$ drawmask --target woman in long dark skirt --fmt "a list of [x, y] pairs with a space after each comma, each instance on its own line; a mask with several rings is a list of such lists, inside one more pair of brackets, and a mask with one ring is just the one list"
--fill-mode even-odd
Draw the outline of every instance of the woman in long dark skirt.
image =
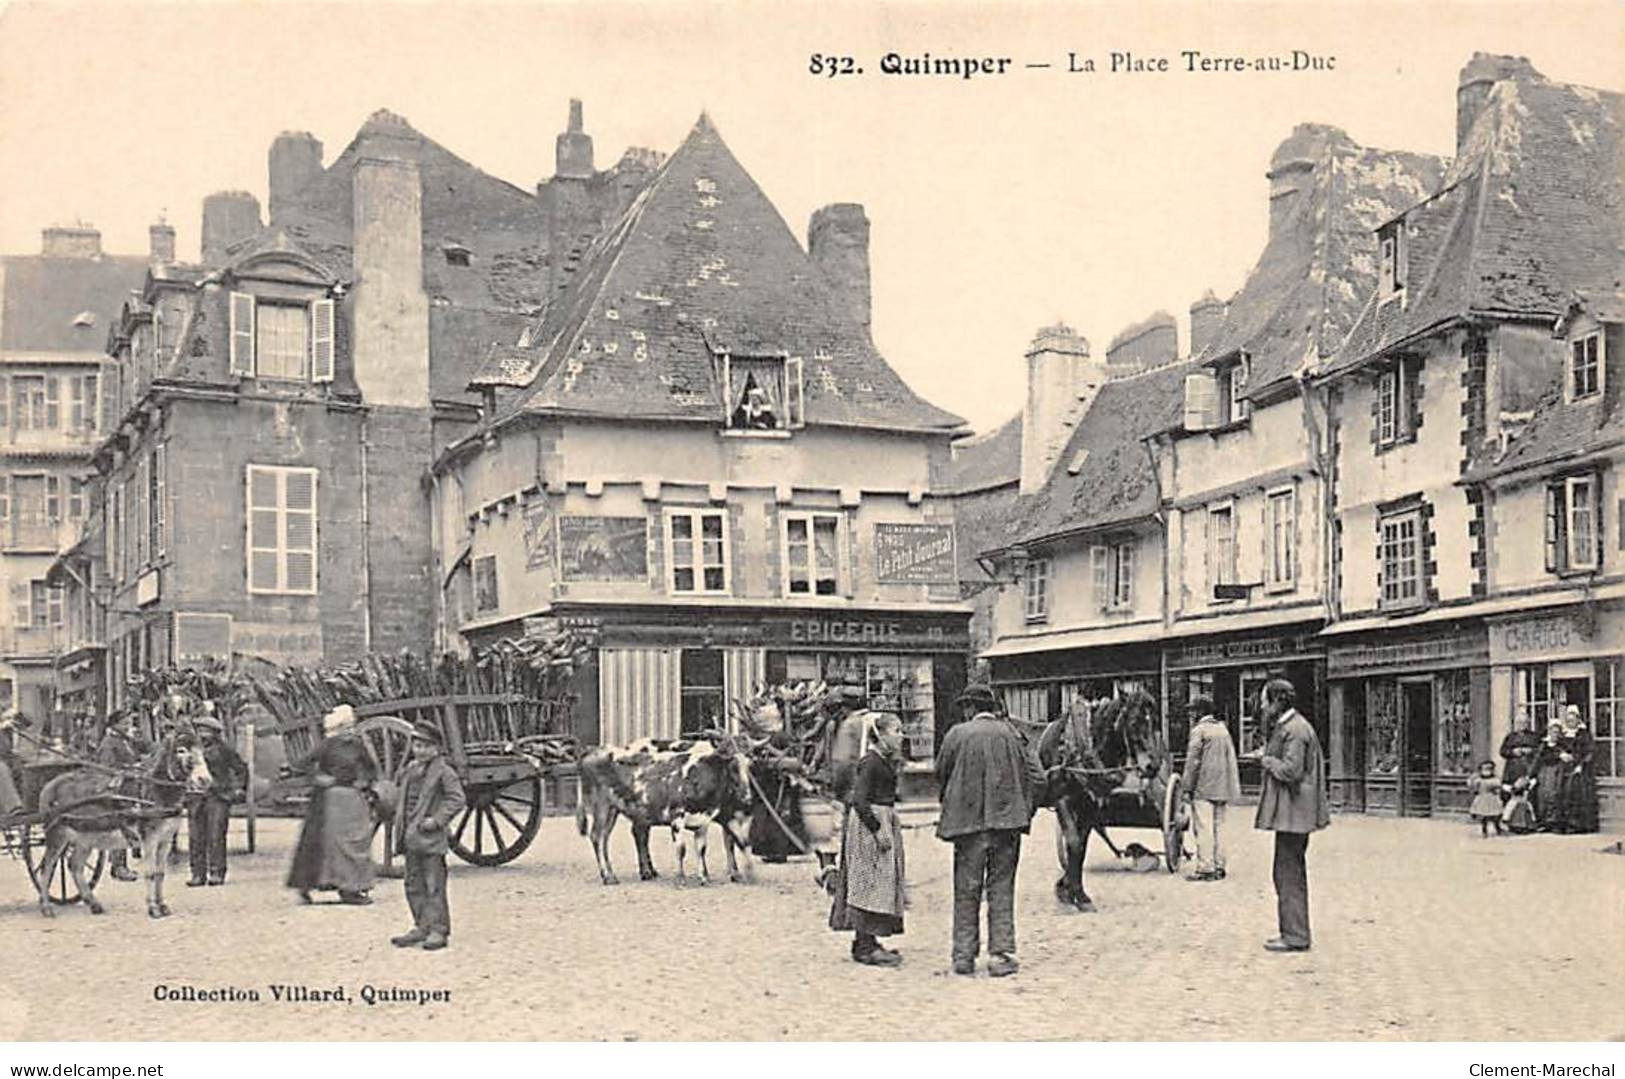
[[1562, 742], [1563, 752], [1560, 757], [1565, 769], [1559, 830], [1569, 833], [1592, 833], [1599, 828], [1596, 781], [1593, 768], [1594, 740], [1577, 707], [1571, 705], [1566, 709]]
[[1545, 736], [1536, 749], [1534, 799], [1539, 832], [1559, 831], [1563, 820], [1564, 782], [1568, 768], [1561, 759], [1564, 752], [1562, 741], [1562, 723], [1554, 719], [1549, 724]]
[[[766, 806], [758, 806], [752, 814], [748, 838], [752, 854], [767, 863], [784, 863], [791, 854], [807, 851], [807, 840], [799, 790], [788, 771], [764, 768], [752, 772], [761, 788], [760, 796], [765, 798]], [[788, 755], [794, 752], [797, 744], [793, 738], [781, 732], [769, 739], [772, 746]], [[791, 757], [785, 757], [787, 767], [796, 764]]]
[[834, 931], [853, 931], [852, 960], [866, 965], [898, 966], [902, 955], [879, 944], [879, 938], [903, 933], [905, 867], [902, 834], [896, 811], [897, 785], [903, 750], [903, 729], [896, 715], [875, 714], [868, 750], [858, 763], [842, 835], [839, 882], [828, 924]]
[[298, 890], [302, 902], [311, 903], [311, 891], [338, 891], [341, 903], [353, 905], [371, 904], [369, 892], [375, 881], [370, 849], [377, 824], [366, 792], [376, 778], [375, 766], [354, 729], [355, 715], [348, 706], [341, 706], [324, 718], [324, 738], [315, 761], [315, 784], [286, 884]]

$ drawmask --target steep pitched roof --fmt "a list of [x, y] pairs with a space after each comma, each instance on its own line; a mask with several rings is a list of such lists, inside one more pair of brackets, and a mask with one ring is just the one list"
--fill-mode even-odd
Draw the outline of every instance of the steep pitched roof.
[[[352, 275], [353, 237], [352, 175], [362, 145], [369, 135], [382, 132], [408, 141], [419, 166], [422, 185], [424, 287], [430, 298], [476, 307], [534, 310], [545, 300], [547, 271], [545, 213], [537, 196], [489, 175], [416, 130], [402, 118], [381, 110], [369, 118], [343, 152], [293, 197], [267, 230], [283, 229], [336, 275], [347, 279]], [[447, 247], [463, 248], [468, 254], [468, 266], [455, 265], [447, 256]]]
[[1537, 318], [1556, 317], [1575, 290], [1617, 291], [1625, 281], [1625, 147], [1620, 140], [1625, 121], [1625, 95], [1552, 82], [1527, 69], [1494, 84], [1438, 194], [1407, 212], [1407, 294], [1403, 304], [1370, 298], [1331, 370], [1346, 370], [1447, 320], [1477, 314]]
[[1374, 229], [1436, 188], [1446, 163], [1432, 156], [1361, 148], [1338, 128], [1301, 124], [1276, 152], [1275, 163], [1296, 159], [1312, 163], [1305, 195], [1294, 200], [1285, 220], [1275, 223], [1264, 249], [1240, 292], [1231, 301], [1219, 331], [1201, 355], [1212, 361], [1244, 350], [1252, 359], [1248, 388], [1254, 392], [1330, 355], [1341, 345], [1376, 283], [1377, 251]]
[[1023, 416], [1019, 412], [991, 431], [958, 441], [953, 446], [952, 457], [945, 479], [946, 493], [966, 494], [1019, 482]]
[[1143, 439], [1174, 426], [1182, 412], [1184, 376], [1199, 367], [1198, 361], [1186, 360], [1107, 382], [1101, 387], [1072, 434], [1044, 488], [1022, 499], [1010, 532], [1013, 542], [1034, 542], [1066, 533], [1125, 524], [1151, 515], [1158, 507], [1156, 480]]
[[[0, 256], [0, 352], [103, 352], [110, 326], [118, 320], [123, 305], [133, 292], [142, 289], [149, 261], [146, 256], [104, 256], [90, 258], [42, 256]], [[80, 318], [88, 312], [94, 319]]]
[[723, 397], [713, 356], [725, 350], [735, 356], [798, 356], [804, 358], [806, 422], [892, 429], [955, 429], [964, 421], [920, 399], [889, 367], [807, 255], [764, 194], [734, 157], [705, 116], [632, 204], [625, 216], [595, 243], [571, 287], [534, 332], [537, 374], [529, 390], [515, 397], [514, 410], [658, 419], [715, 421], [721, 414]]

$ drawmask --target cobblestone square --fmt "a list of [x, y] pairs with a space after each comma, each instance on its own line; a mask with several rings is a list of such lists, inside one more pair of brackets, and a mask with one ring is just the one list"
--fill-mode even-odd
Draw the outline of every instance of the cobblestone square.
[[[568, 819], [549, 819], [528, 854], [503, 869], [452, 866], [453, 947], [439, 954], [396, 950], [387, 939], [409, 925], [399, 880], [381, 881], [373, 907], [299, 906], [281, 884], [296, 822], [262, 821], [259, 854], [235, 853], [227, 887], [188, 890], [182, 866], [168, 878], [173, 919], [149, 922], [138, 885], [103, 882], [104, 917], [73, 907], [46, 922], [33, 909], [20, 863], [10, 868], [0, 915], [15, 972], [0, 989], [0, 1026], [19, 1039], [849, 1040], [982, 1039], [1193, 1040], [1588, 1040], [1625, 1036], [1625, 859], [1598, 853], [1613, 836], [1482, 839], [1465, 822], [1338, 817], [1309, 850], [1315, 951], [1282, 957], [1260, 950], [1275, 925], [1268, 835], [1233, 826], [1228, 880], [1199, 886], [1158, 871], [1128, 872], [1097, 842], [1091, 848], [1089, 886], [1099, 913], [1065, 914], [1053, 900], [1053, 817], [1041, 813], [1025, 849], [1017, 888], [1021, 974], [1005, 980], [955, 978], [947, 970], [950, 849], [930, 832], [931, 814], [912, 813], [907, 845], [912, 896], [900, 970], [860, 968], [847, 959], [847, 939], [825, 929], [827, 905], [807, 862], [758, 867], [755, 883], [678, 887], [673, 853], [660, 832], [652, 845], [661, 880], [637, 883], [630, 839], [622, 827], [613, 853], [625, 884], [600, 886], [588, 846]], [[259, 1003], [157, 1003], [156, 986], [258, 990]], [[368, 1005], [359, 998], [363, 986], [451, 990], [450, 1003]], [[269, 985], [344, 986], [348, 1002], [291, 1004], [273, 1001]], [[1125, 830], [1113, 838], [1154, 844], [1151, 834]]]

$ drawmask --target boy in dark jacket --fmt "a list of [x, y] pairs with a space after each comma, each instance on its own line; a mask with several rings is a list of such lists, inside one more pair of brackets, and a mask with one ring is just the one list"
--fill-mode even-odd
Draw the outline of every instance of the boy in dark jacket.
[[213, 715], [204, 714], [193, 721], [213, 783], [209, 790], [193, 799], [189, 808], [188, 841], [191, 869], [188, 886], [224, 885], [227, 868], [227, 836], [231, 804], [240, 794], [247, 784], [247, 767], [235, 750], [223, 739], [224, 727]]
[[450, 929], [446, 859], [449, 847], [445, 829], [466, 806], [465, 794], [457, 774], [442, 754], [443, 737], [437, 726], [422, 722], [414, 726], [412, 741], [412, 762], [403, 773], [395, 820], [397, 851], [405, 856], [405, 891], [415, 926], [408, 932], [390, 939], [396, 947], [422, 946], [424, 950], [439, 950], [448, 946]]

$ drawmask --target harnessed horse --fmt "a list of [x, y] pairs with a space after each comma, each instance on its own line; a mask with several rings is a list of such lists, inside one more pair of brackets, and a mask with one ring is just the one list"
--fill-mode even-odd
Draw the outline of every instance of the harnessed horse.
[[169, 731], [132, 772], [97, 766], [82, 767], [51, 780], [40, 792], [38, 810], [45, 829], [45, 850], [34, 879], [42, 915], [55, 916], [46, 890], [60, 860], [67, 857], [69, 869], [91, 914], [104, 913], [87, 879], [84, 868], [92, 850], [129, 850], [136, 835], [145, 858], [148, 915], [159, 919], [172, 913], [161, 895], [166, 866], [188, 795], [206, 792], [213, 783], [196, 733], [188, 728]]
[[1030, 739], [1036, 738], [1036, 756], [1050, 778], [1040, 804], [1054, 808], [1059, 822], [1061, 875], [1054, 887], [1058, 899], [1086, 913], [1095, 909], [1083, 885], [1083, 865], [1090, 834], [1099, 831], [1104, 839], [1107, 811], [1114, 795], [1126, 789], [1147, 793], [1160, 805], [1169, 777], [1170, 761], [1159, 727], [1156, 701], [1142, 690], [1132, 689], [1093, 709], [1080, 701], [1069, 714], [1043, 726], [1017, 722], [1017, 728]]

